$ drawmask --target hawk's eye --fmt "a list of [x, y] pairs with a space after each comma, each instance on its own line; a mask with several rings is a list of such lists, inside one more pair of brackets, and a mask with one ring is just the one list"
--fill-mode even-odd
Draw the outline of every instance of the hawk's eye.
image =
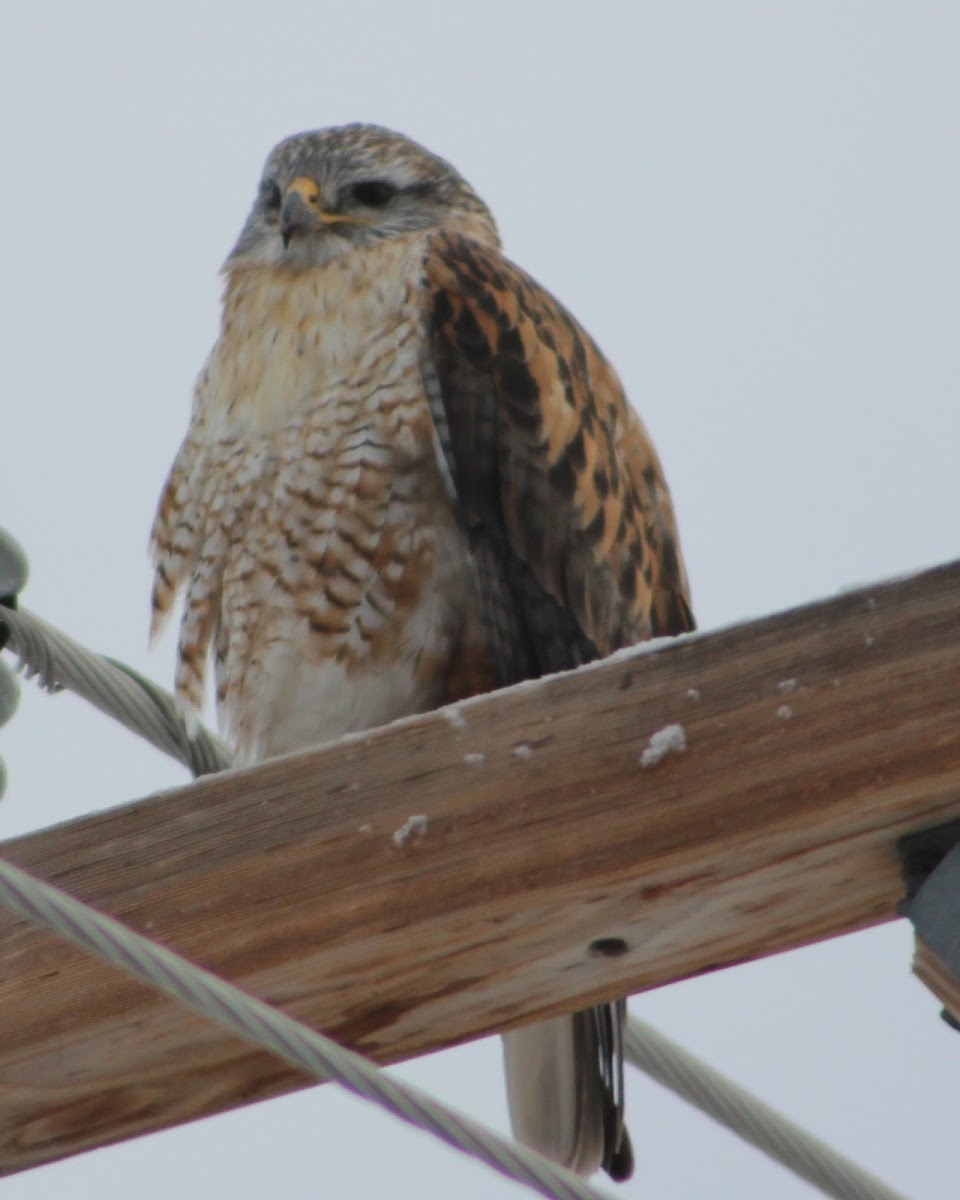
[[279, 210], [282, 198], [280, 187], [276, 181], [268, 178], [261, 183], [260, 190], [260, 194], [264, 207], [268, 210]]
[[396, 196], [398, 189], [391, 183], [381, 180], [371, 180], [355, 183], [351, 189], [352, 197], [361, 204], [370, 207], [383, 207]]

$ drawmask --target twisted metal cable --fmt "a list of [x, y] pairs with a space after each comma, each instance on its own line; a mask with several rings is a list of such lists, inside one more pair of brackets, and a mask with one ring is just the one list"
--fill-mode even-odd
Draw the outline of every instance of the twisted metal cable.
[[627, 1024], [626, 1055], [630, 1063], [707, 1115], [835, 1200], [907, 1200], [904, 1196], [887, 1185], [644, 1022], [631, 1018]]
[[197, 776], [222, 770], [230, 766], [230, 753], [226, 746], [201, 726], [192, 738], [170, 695], [132, 669], [88, 650], [35, 615], [22, 609], [0, 608], [0, 625], [8, 630], [8, 647], [16, 653], [27, 679], [35, 677], [40, 685], [50, 691], [69, 689], [187, 767]]
[[608, 1193], [599, 1192], [579, 1177], [529, 1149], [512, 1142], [438, 1102], [411, 1085], [394, 1080], [370, 1062], [256, 998], [4, 860], [0, 858], [0, 902], [21, 915], [65, 937], [83, 949], [135, 976], [149, 987], [156, 988], [255, 1046], [267, 1049], [292, 1066], [322, 1080], [334, 1080], [352, 1093], [374, 1102], [415, 1127], [426, 1130], [453, 1147], [464, 1150], [512, 1180], [522, 1182], [550, 1200], [610, 1200]]

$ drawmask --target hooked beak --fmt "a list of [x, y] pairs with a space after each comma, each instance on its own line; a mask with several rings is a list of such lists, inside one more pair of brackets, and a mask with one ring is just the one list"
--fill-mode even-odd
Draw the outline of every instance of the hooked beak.
[[310, 232], [317, 227], [320, 193], [314, 182], [301, 176], [291, 184], [285, 193], [280, 213], [280, 232], [286, 248], [293, 237]]
[[324, 226], [347, 222], [356, 223], [355, 218], [327, 210], [324, 206], [324, 198], [317, 184], [311, 179], [302, 176], [295, 179], [286, 190], [280, 212], [280, 231], [285, 249], [293, 238], [314, 232]]

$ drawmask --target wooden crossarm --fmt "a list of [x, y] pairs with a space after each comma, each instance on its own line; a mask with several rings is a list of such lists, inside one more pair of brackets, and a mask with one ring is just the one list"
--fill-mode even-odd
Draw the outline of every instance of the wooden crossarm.
[[[588, 668], [509, 690], [246, 771], [219, 776], [4, 843], [5, 856], [383, 1062], [403, 1058], [534, 1018], [786, 949], [890, 919], [902, 890], [895, 842], [904, 834], [960, 816], [960, 565], [954, 564], [725, 630], [619, 656]], [[304, 1080], [47, 934], [0, 911], [0, 1171], [8, 1172], [299, 1087]]]

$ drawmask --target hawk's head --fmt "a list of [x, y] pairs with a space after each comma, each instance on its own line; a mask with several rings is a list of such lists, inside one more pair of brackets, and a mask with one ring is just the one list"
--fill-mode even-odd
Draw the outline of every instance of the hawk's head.
[[419, 230], [442, 227], [455, 230], [490, 245], [498, 245], [497, 229], [487, 207], [452, 165], [402, 135], [377, 126], [354, 124], [295, 135], [279, 143], [268, 157], [253, 208], [225, 267], [284, 265], [299, 267], [322, 265], [358, 247]]

